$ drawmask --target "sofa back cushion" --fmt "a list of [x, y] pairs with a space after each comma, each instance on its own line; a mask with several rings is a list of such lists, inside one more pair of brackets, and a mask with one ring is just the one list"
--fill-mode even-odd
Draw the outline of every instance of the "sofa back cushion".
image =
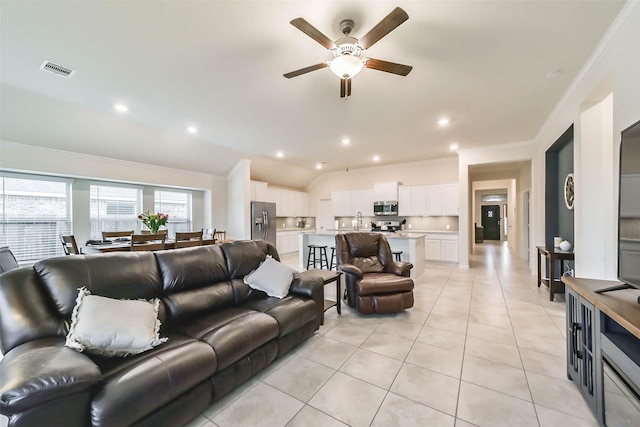
[[115, 252], [109, 253], [79, 256], [70, 256], [46, 259], [38, 262], [33, 267], [51, 298], [56, 309], [63, 318], [69, 319], [75, 305], [78, 289], [84, 286], [93, 294], [118, 299], [149, 299], [162, 297], [162, 284], [160, 272], [153, 252]]

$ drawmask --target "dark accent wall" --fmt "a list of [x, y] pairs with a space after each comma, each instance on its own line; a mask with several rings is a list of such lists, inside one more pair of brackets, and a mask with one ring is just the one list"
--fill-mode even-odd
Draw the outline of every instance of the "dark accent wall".
[[[555, 236], [560, 236], [574, 244], [574, 211], [567, 208], [564, 201], [564, 184], [567, 174], [574, 172], [574, 143], [573, 125], [546, 151], [545, 174], [545, 246], [553, 248], [553, 240]], [[568, 267], [573, 269], [573, 261]]]

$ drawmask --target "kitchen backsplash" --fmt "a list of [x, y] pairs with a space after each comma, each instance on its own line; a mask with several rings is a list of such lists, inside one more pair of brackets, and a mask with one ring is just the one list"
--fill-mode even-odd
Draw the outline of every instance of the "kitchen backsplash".
[[[361, 229], [371, 229], [371, 222], [376, 223], [380, 221], [396, 221], [400, 222], [406, 219], [405, 230], [453, 231], [459, 231], [459, 217], [455, 216], [444, 216], [414, 217], [386, 216], [384, 217], [363, 217]], [[356, 217], [336, 217], [340, 229], [353, 229], [353, 224]]]
[[315, 217], [277, 217], [276, 220], [277, 225], [277, 229], [285, 229], [304, 228], [315, 229], [316, 225], [315, 226], [316, 221]]

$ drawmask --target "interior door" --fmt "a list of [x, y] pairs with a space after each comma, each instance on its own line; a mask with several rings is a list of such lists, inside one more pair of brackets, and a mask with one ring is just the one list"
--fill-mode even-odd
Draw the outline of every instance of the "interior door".
[[501, 210], [499, 205], [484, 205], [481, 207], [482, 215], [482, 225], [484, 228], [484, 240], [500, 240], [500, 212]]

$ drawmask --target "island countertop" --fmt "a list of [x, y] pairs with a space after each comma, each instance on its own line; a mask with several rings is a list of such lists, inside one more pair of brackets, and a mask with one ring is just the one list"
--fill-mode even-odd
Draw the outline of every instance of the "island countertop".
[[[425, 252], [425, 234], [421, 233], [409, 232], [404, 231], [402, 232], [376, 232], [384, 235], [388, 241], [392, 251], [401, 252], [400, 257], [401, 261], [412, 263], [414, 267], [410, 273], [412, 279], [417, 280], [424, 274]], [[304, 271], [307, 267], [309, 254], [308, 245], [312, 244], [326, 247], [328, 265], [335, 261], [335, 235], [356, 232], [351, 230], [338, 231], [325, 229], [310, 233], [300, 233], [299, 238], [300, 247], [299, 254], [299, 269]], [[370, 232], [362, 230], [361, 233]]]
[[319, 230], [308, 234], [328, 236], [334, 236], [338, 234], [351, 233], [367, 233], [371, 232], [375, 233], [379, 233], [383, 235], [389, 239], [393, 238], [404, 239], [415, 239], [422, 238], [428, 233], [422, 232], [410, 232], [406, 231], [394, 232], [377, 231], [363, 230], [358, 231], [352, 230]]

